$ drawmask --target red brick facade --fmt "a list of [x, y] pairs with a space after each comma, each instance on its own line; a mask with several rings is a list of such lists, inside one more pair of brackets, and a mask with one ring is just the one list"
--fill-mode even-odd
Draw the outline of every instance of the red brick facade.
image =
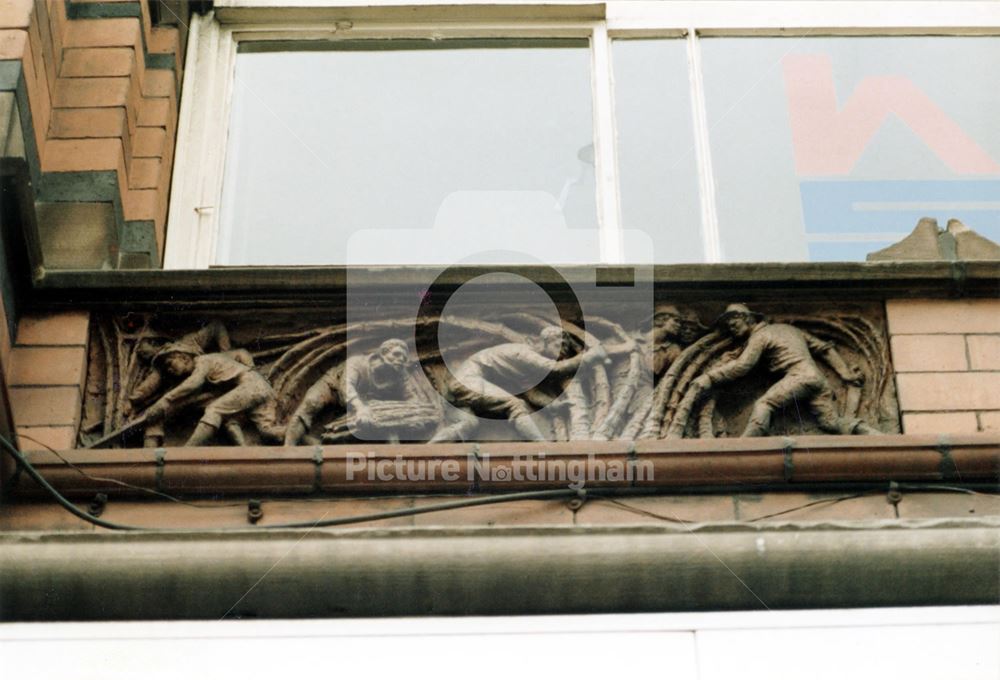
[[17, 340], [12, 350], [7, 373], [8, 386], [20, 447], [24, 450], [40, 450], [48, 446], [58, 449], [73, 448], [75, 444], [85, 375], [86, 347], [88, 341], [89, 315], [82, 312], [68, 312], [59, 314], [23, 317], [19, 323]]
[[996, 430], [1000, 421], [1000, 299], [949, 301], [893, 300], [886, 305], [904, 433], [966, 433]]
[[[30, 115], [22, 114], [22, 120], [29, 119], [40, 176], [39, 200], [81, 203], [112, 200], [119, 208], [122, 222], [150, 224], [155, 237], [156, 259], [162, 258], [171, 171], [177, 126], [178, 94], [183, 58], [184, 27], [151, 24], [149, 1], [121, 0], [117, 2], [21, 0], [7, 0], [0, 5], [0, 59], [20, 62]], [[101, 195], [87, 196], [87, 173], [112, 172], [116, 197]], [[112, 15], [107, 18], [70, 18], [66, 11], [81, 17], [90, 17], [103, 11]], [[123, 9], [117, 12], [106, 10], [111, 3]], [[114, 16], [130, 12], [137, 16]]]
[[[440, 545], [452, 545], [456, 535], [499, 527], [524, 529], [581, 531], [591, 526], [611, 537], [632, 525], [645, 525], [627, 539], [626, 554], [642, 555], [654, 526], [710, 536], [753, 535], [754, 547], [732, 553], [779, 581], [774, 592], [800, 592], [808, 606], [951, 603], [950, 582], [964, 578], [966, 553], [946, 546], [962, 532], [946, 527], [927, 539], [945, 547], [921, 552], [958, 562], [957, 575], [924, 569], [943, 592], [923, 596], [923, 581], [909, 588], [920, 596], [893, 601], [891, 588], [873, 588], [838, 601], [829, 584], [853, 586], [860, 571], [836, 567], [843, 554], [864, 563], [868, 536], [825, 553], [813, 552], [827, 581], [795, 582], [798, 553], [786, 575], [769, 562], [761, 535], [792, 544], [803, 534], [794, 523], [812, 523], [816, 533], [847, 534], [846, 529], [880, 530], [890, 525], [904, 541], [918, 528], [894, 521], [946, 517], [948, 522], [1000, 517], [1000, 497], [973, 490], [996, 483], [1000, 459], [1000, 297], [981, 288], [959, 299], [887, 299], [885, 309], [902, 435], [831, 438], [714, 439], [648, 442], [577, 442], [573, 450], [550, 446], [552, 459], [604, 453], [622, 463], [649, 462], [660, 484], [620, 483], [622, 494], [536, 498], [422, 514], [406, 514], [422, 506], [505, 493], [512, 485], [464, 474], [480, 453], [478, 445], [384, 445], [384, 459], [445, 457], [450, 452], [466, 467], [458, 484], [432, 487], [422, 482], [366, 486], [343, 475], [345, 446], [331, 452], [320, 446], [113, 449], [65, 451], [76, 449], [87, 382], [91, 321], [110, 306], [117, 311], [161, 311], [186, 303], [210, 309], [224, 294], [206, 300], [219, 272], [143, 272], [145, 288], [135, 295], [111, 275], [97, 283], [115, 291], [118, 302], [79, 303], [56, 284], [16, 296], [0, 289], [0, 398], [0, 431], [9, 410], [17, 446], [76, 506], [99, 502], [102, 520], [141, 528], [199, 530], [207, 534], [205, 555], [216, 558], [223, 531], [399, 511], [398, 516], [349, 526], [419, 532], [445, 527]], [[167, 13], [188, 3], [130, 0], [0, 0], [0, 85], [16, 95], [39, 230], [57, 235], [45, 255], [45, 267], [73, 269], [82, 250], [106, 258], [107, 269], [160, 266], [163, 256], [186, 34], [182, 17], [154, 19], [154, 6]], [[0, 540], [10, 532], [74, 532], [106, 550], [107, 531], [80, 513], [72, 515], [4, 457], [0, 517]], [[811, 284], [791, 268], [782, 285], [730, 285], [731, 299], [794, 296]], [[162, 286], [161, 273], [197, 277], [196, 300], [176, 302]], [[250, 570], [249, 589], [213, 563], [212, 569], [184, 566], [177, 573], [218, 575], [215, 583], [250, 593], [259, 574]], [[693, 556], [736, 575], [710, 548], [678, 542], [670, 549], [685, 560]], [[869, 281], [864, 299], [879, 312], [886, 297], [944, 295], [937, 289], [884, 293]], [[75, 571], [61, 593], [42, 578], [33, 583], [57, 604], [69, 592], [90, 594]], [[583, 549], [546, 567], [545, 575], [567, 572], [582, 557], [605, 553]], [[337, 573], [326, 558], [315, 571], [328, 584], [357, 576], [350, 568]], [[61, 563], [87, 576], [103, 573], [75, 554]], [[191, 596], [192, 610], [201, 616], [201, 592], [178, 583], [169, 591]], [[303, 278], [291, 294], [308, 291], [288, 306], [305, 306], [316, 282]], [[827, 298], [852, 296], [816, 272]], [[143, 577], [165, 571], [149, 560], [128, 573]], [[263, 615], [314, 615], [310, 609], [262, 609]], [[619, 589], [618, 564], [609, 562], [599, 571]], [[537, 455], [540, 445], [514, 444], [510, 455]], [[362, 608], [318, 610], [323, 616], [367, 613]], [[986, 541], [971, 544], [987, 556], [971, 563], [992, 567]], [[669, 575], [671, 570], [643, 568], [627, 576]], [[673, 572], [699, 580], [706, 566]], [[263, 507], [264, 518], [248, 516], [248, 501]], [[699, 589], [685, 584], [672, 590], [686, 597]], [[23, 610], [35, 615], [36, 601], [25, 595]], [[433, 556], [421, 566], [431, 573], [438, 571]], [[168, 592], [140, 583], [135, 592]], [[894, 571], [873, 569], [891, 582]], [[272, 307], [294, 298], [275, 296]], [[36, 565], [30, 551], [21, 563]], [[628, 607], [645, 611], [646, 601]], [[164, 616], [151, 606], [146, 615]], [[907, 566], [901, 576], [920, 572]]]

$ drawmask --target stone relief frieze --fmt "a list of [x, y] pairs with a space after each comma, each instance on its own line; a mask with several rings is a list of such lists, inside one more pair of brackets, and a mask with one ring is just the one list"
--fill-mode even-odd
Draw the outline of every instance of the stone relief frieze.
[[641, 324], [622, 325], [612, 314], [573, 321], [504, 307], [464, 314], [461, 309], [413, 323], [381, 310], [381, 317], [354, 324], [324, 324], [320, 314], [278, 310], [257, 314], [240, 312], [95, 315], [80, 436], [81, 446], [180, 446], [375, 442], [630, 440], [898, 432], [898, 411], [881, 306], [876, 304], [745, 304], [714, 301], [684, 305], [660, 302]]

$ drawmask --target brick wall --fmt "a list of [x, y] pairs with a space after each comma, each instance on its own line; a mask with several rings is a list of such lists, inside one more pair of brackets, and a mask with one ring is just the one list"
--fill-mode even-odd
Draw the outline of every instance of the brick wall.
[[85, 312], [64, 312], [45, 315], [26, 315], [19, 320], [16, 342], [11, 350], [10, 361], [5, 364], [9, 395], [20, 447], [24, 450], [44, 449], [38, 442], [59, 450], [74, 448], [79, 422], [84, 381], [86, 374], [86, 357], [89, 329], [89, 315]]
[[[0, 70], [8, 75], [0, 89], [18, 90], [27, 154], [40, 203], [57, 206], [40, 213], [39, 229], [43, 247], [58, 243], [64, 250], [47, 259], [46, 266], [72, 266], [73, 249], [64, 246], [79, 239], [83, 244], [106, 242], [104, 257], [112, 268], [124, 264], [158, 266], [162, 254], [177, 119], [178, 98], [186, 20], [173, 25], [152, 25], [150, 0], [0, 0]], [[105, 204], [109, 209], [103, 212], [72, 208], [77, 204]], [[101, 267], [100, 260], [77, 263]], [[131, 254], [146, 254], [146, 259], [129, 258]]]
[[904, 433], [968, 433], [980, 431], [1000, 432], [1000, 299], [946, 301], [896, 300], [887, 302], [887, 315]]

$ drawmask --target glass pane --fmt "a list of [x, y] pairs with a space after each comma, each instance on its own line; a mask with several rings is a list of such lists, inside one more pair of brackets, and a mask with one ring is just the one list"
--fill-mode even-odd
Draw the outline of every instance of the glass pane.
[[597, 261], [597, 238], [570, 239], [561, 231], [577, 229], [597, 233], [589, 50], [586, 40], [419, 41], [395, 40], [289, 45], [285, 43], [245, 43], [237, 59], [217, 264], [299, 264], [450, 263], [480, 249], [484, 234], [506, 236], [513, 251], [526, 233], [564, 261]]
[[995, 77], [1000, 70], [1000, 39], [992, 37], [809, 37], [805, 38], [710, 38], [702, 41], [706, 100], [723, 250], [728, 261], [858, 260], [908, 234], [921, 216], [935, 217], [942, 226], [953, 216], [992, 240], [1000, 239], [1000, 93]]
[[[614, 67], [622, 223], [625, 229], [641, 230], [652, 240], [654, 263], [688, 263], [704, 261], [698, 192], [698, 179], [692, 120], [685, 40], [618, 40], [613, 43], [612, 55]], [[626, 261], [637, 261], [640, 254], [626, 252]]]

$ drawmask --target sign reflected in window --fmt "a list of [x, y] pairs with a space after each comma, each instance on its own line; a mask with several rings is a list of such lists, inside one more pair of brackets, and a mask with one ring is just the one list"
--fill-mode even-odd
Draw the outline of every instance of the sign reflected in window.
[[942, 224], [955, 217], [993, 241], [1000, 238], [1000, 136], [1000, 90], [990, 85], [1000, 64], [1000, 40], [994, 38], [894, 37], [705, 39], [706, 97], [712, 134], [723, 248], [728, 260], [856, 261], [906, 236], [921, 217], [934, 217]]

